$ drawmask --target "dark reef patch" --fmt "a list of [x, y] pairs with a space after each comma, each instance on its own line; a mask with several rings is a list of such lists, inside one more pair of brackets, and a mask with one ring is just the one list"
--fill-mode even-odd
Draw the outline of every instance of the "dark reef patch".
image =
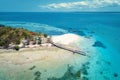
[[[81, 70], [78, 70], [78, 71], [74, 73], [72, 71], [73, 69], [74, 68], [68, 65], [68, 68], [64, 75], [60, 78], [56, 78], [54, 77], [46, 79], [49, 80], [76, 80], [81, 79]], [[85, 80], [84, 78], [83, 80]]]
[[93, 34], [96, 32], [94, 31], [89, 32], [92, 34]]
[[29, 68], [29, 70], [32, 70], [37, 67], [35, 66], [31, 66], [33, 67]]
[[90, 63], [91, 62], [86, 62], [85, 65], [89, 65]]
[[93, 36], [91, 35], [87, 36], [84, 37], [88, 39], [89, 39]]
[[78, 31], [78, 34], [82, 36], [86, 36], [85, 32], [83, 31]]
[[85, 32], [81, 30], [72, 30], [72, 28], [70, 28], [69, 32], [77, 33], [82, 36], [86, 36]]
[[103, 73], [101, 70], [100, 74], [102, 75]]
[[34, 80], [40, 80], [42, 79], [38, 76], [36, 76]]
[[80, 70], [83, 75], [88, 75], [88, 73], [87, 69], [89, 69], [89, 67], [87, 65], [83, 64], [81, 69]]
[[112, 74], [115, 76], [113, 77], [118, 77], [118, 74], [116, 73]]
[[96, 61], [96, 64], [99, 65], [102, 63], [100, 61]]
[[36, 76], [40, 76], [41, 74], [41, 72], [37, 71], [33, 74]]
[[106, 60], [106, 64], [111, 65], [111, 62], [107, 61]]
[[83, 64], [81, 69], [85, 68], [83, 69], [89, 69], [90, 62], [85, 62], [87, 63]]
[[82, 77], [81, 80], [90, 80], [86, 77]]
[[41, 76], [40, 78], [41, 75], [41, 72], [40, 71], [36, 71], [34, 74], [35, 78], [34, 80], [41, 80]]
[[102, 42], [98, 41], [97, 41], [91, 46], [96, 47], [100, 47], [106, 49], [106, 47]]

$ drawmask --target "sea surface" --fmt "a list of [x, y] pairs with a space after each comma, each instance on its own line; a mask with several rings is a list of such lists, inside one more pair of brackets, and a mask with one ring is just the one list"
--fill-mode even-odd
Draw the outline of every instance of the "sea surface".
[[[120, 80], [120, 13], [114, 12], [115, 13], [103, 12], [39, 12], [1, 12], [0, 15], [0, 24], [2, 24], [15, 27], [22, 27], [29, 30], [37, 32], [42, 32], [51, 35], [59, 35], [68, 33], [72, 33], [77, 34], [81, 36], [83, 36], [87, 38], [91, 38], [95, 39], [95, 43], [86, 48], [83, 49], [87, 51], [87, 54], [91, 55], [91, 56], [87, 64], [88, 69], [87, 70], [87, 74], [85, 74], [87, 77], [87, 79], [84, 78], [83, 80]], [[97, 51], [92, 51], [91, 48], [96, 50]], [[67, 78], [63, 80], [69, 80]], [[84, 47], [84, 42], [82, 46]], [[76, 80], [78, 79], [74, 79], [72, 80]], [[60, 80], [62, 79], [57, 79]]]

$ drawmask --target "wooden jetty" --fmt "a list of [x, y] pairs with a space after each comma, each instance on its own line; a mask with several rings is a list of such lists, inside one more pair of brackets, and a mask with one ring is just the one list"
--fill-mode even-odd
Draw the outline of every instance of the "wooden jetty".
[[80, 54], [81, 55], [90, 57], [87, 55], [86, 54], [86, 53], [82, 51], [78, 50], [76, 50], [62, 46], [62, 45], [55, 43], [51, 41], [50, 42], [51, 44], [57, 47], [71, 52]]

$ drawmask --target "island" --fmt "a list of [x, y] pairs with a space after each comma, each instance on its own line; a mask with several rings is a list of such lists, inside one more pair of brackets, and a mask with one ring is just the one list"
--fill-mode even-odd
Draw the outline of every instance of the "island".
[[[79, 69], [74, 72], [73, 73], [73, 69], [76, 65], [80, 65], [82, 67], [81, 63], [82, 64], [86, 63], [88, 61], [88, 57], [78, 54], [73, 54], [73, 52], [69, 50], [66, 50], [65, 46], [68, 49], [78, 50], [78, 46], [77, 48], [75, 44], [76, 44], [80, 41], [84, 41], [84, 39], [83, 37], [79, 37], [78, 35], [70, 33], [61, 35], [55, 35], [51, 37], [50, 35], [43, 33], [33, 32], [26, 29], [20, 28], [14, 28], [10, 26], [0, 25], [0, 67], [0, 71], [2, 71], [2, 76], [0, 76], [0, 79], [11, 80], [59, 80], [67, 77], [69, 79], [73, 78], [78, 79], [78, 78], [81, 79], [86, 77], [84, 76], [82, 77], [84, 71], [86, 71], [86, 67], [85, 69]], [[58, 46], [63, 46], [65, 47], [60, 47]]]
[[31, 47], [35, 46], [34, 47], [44, 43], [48, 43], [49, 39], [47, 36], [47, 34], [42, 33], [38, 32], [40, 33], [30, 31], [26, 29], [20, 28], [13, 28], [10, 26], [0, 25], [0, 48], [5, 49], [5, 48], [8, 49], [14, 49], [18, 50], [20, 48]]

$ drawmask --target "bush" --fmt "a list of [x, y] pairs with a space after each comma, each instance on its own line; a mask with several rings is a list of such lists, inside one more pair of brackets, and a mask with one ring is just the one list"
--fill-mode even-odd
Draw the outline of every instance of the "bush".
[[45, 39], [48, 35], [46, 34], [44, 34]]
[[6, 43], [2, 40], [0, 38], [0, 46], [4, 46]]
[[20, 47], [19, 46], [15, 46], [14, 50], [15, 49], [17, 51], [19, 51]]

